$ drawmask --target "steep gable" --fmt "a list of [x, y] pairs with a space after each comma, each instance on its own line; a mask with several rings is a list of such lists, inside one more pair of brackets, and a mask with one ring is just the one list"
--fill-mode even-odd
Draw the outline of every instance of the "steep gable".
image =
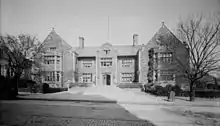
[[72, 48], [71, 45], [70, 45], [65, 41], [56, 33], [54, 29], [52, 29], [52, 30], [43, 42], [42, 44], [46, 47], [55, 47], [59, 50], [61, 50], [61, 46], [63, 50], [70, 49]]
[[169, 30], [166, 25], [162, 22], [162, 26], [160, 28], [154, 35], [152, 38], [146, 45], [151, 48], [153, 47], [157, 47], [162, 44], [169, 44], [168, 41], [165, 40], [169, 39], [173, 41], [171, 42], [175, 42], [175, 44], [178, 44], [183, 45], [183, 43]]

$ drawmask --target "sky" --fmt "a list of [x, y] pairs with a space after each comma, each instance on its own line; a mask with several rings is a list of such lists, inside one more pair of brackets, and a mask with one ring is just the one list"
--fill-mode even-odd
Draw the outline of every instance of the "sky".
[[[198, 14], [209, 15], [220, 11], [220, 0], [0, 0], [0, 30], [1, 34], [17, 35], [22, 33], [37, 37], [40, 41], [44, 40], [53, 28], [64, 40], [74, 47], [79, 46], [78, 41], [78, 37], [81, 36], [85, 38], [85, 46], [100, 46], [108, 41], [108, 37], [111, 44], [116, 45], [131, 45], [132, 43], [133, 34], [139, 34], [139, 44], [146, 44], [153, 36], [161, 26], [161, 22], [165, 22], [165, 24], [171, 31], [175, 32], [177, 25], [180, 20], [185, 20], [189, 15]], [[108, 26], [108, 16], [109, 18], [109, 29]]]

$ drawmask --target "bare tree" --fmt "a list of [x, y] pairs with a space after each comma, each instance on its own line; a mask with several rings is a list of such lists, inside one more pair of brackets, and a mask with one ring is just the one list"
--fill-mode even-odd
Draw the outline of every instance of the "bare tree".
[[[179, 70], [184, 73], [184, 77], [188, 80], [189, 84], [190, 94], [190, 101], [193, 101], [195, 96], [194, 89], [196, 82], [200, 79], [207, 75], [211, 72], [220, 70], [219, 69], [220, 53], [220, 47], [219, 49], [220, 41], [220, 20], [218, 19], [213, 20], [209, 22], [202, 16], [197, 16], [199, 17], [195, 17], [188, 19], [190, 20], [180, 22], [178, 26], [178, 35], [180, 39], [183, 43], [182, 44], [185, 45], [188, 50], [188, 54], [189, 66], [185, 65], [179, 58], [174, 56], [175, 61], [179, 64], [178, 65]], [[167, 49], [176, 51], [180, 45], [180, 44], [176, 43], [178, 41], [174, 41], [174, 37], [167, 36], [163, 36], [159, 39], [163, 39], [163, 41], [167, 41], [166, 45]]]
[[[1, 44], [6, 45], [3, 47], [5, 47], [12, 53], [12, 57], [9, 57], [9, 65], [12, 69], [14, 73], [14, 80], [13, 87], [15, 95], [19, 94], [18, 93], [18, 81], [20, 78], [22, 74], [25, 69], [31, 69], [31, 68], [33, 64], [37, 64], [39, 61], [40, 60], [35, 60], [39, 53], [40, 53], [44, 50], [43, 47], [36, 37], [31, 37], [30, 35], [26, 35], [22, 34], [17, 37], [9, 35], [5, 36], [0, 36], [0, 38]], [[39, 56], [38, 59], [40, 59]]]

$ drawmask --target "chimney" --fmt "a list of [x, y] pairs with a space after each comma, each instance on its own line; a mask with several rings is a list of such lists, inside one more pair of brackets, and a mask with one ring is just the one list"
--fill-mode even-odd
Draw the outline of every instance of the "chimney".
[[83, 37], [79, 37], [79, 46], [80, 48], [84, 48], [84, 38]]
[[138, 44], [138, 34], [134, 34], [133, 37], [133, 46], [139, 45]]

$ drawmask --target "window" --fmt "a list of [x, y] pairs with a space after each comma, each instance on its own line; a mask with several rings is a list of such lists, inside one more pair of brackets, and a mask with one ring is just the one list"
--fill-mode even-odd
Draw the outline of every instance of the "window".
[[160, 61], [163, 63], [172, 63], [172, 57], [173, 57], [171, 52], [164, 52], [160, 53]]
[[174, 80], [174, 74], [172, 70], [161, 70], [160, 73], [160, 80], [163, 81], [170, 81]]
[[92, 67], [93, 64], [92, 61], [82, 61], [82, 67], [84, 68], [88, 68]]
[[134, 73], [121, 73], [121, 82], [132, 82], [134, 79]]
[[0, 75], [5, 76], [6, 76], [7, 72], [7, 66], [5, 65], [0, 65], [0, 69], [1, 71]]
[[53, 71], [49, 72], [47, 72], [47, 75], [45, 77], [45, 81], [55, 81], [55, 72]]
[[59, 83], [60, 74], [61, 73], [57, 72], [57, 80]]
[[92, 82], [92, 73], [83, 73], [82, 80], [83, 83], [88, 83]]
[[55, 57], [53, 56], [44, 56], [44, 59], [53, 59]]
[[133, 64], [133, 60], [131, 59], [123, 59], [122, 62], [122, 67], [131, 67]]
[[56, 47], [50, 47], [50, 51], [55, 51], [56, 49]]
[[110, 49], [106, 48], [102, 51], [104, 51], [107, 56], [110, 52]]
[[54, 60], [44, 60], [44, 63], [47, 64], [54, 64]]
[[101, 66], [104, 67], [108, 67], [112, 66], [112, 58], [101, 58]]
[[60, 64], [60, 60], [56, 60], [58, 61], [55, 63]]

